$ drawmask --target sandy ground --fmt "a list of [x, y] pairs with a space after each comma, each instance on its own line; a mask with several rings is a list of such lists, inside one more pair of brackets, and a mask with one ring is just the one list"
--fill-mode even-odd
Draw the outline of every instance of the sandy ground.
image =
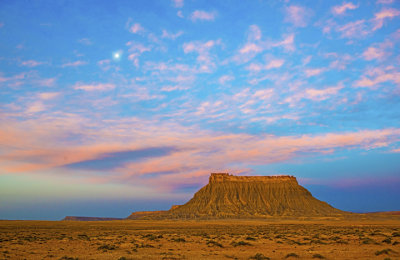
[[188, 259], [400, 259], [400, 220], [358, 221], [277, 221], [235, 220], [201, 221], [146, 221], [124, 220], [117, 221], [82, 222], [74, 221], [0, 221], [0, 259]]

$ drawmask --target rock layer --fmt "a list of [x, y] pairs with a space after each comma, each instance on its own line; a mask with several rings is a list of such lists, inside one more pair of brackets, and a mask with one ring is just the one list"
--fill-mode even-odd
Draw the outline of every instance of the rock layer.
[[173, 206], [170, 210], [145, 215], [141, 212], [134, 213], [127, 218], [133, 219], [142, 218], [158, 219], [167, 218], [258, 218], [281, 216], [301, 217], [324, 216], [337, 216], [343, 214], [344, 212], [334, 208], [328, 204], [313, 197], [311, 193], [303, 187], [299, 185], [295, 177], [291, 176], [235, 176], [224, 173], [212, 173], [209, 179], [209, 183], [197, 192], [192, 199], [185, 204], [180, 206]]

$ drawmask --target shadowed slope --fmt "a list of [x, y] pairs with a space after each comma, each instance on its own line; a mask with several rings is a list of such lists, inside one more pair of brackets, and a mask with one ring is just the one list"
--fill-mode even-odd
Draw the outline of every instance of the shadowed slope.
[[296, 178], [292, 176], [234, 176], [224, 173], [211, 174], [208, 184], [199, 190], [190, 201], [183, 205], [173, 207], [168, 211], [160, 212], [157, 214], [147, 215], [140, 213], [134, 213], [127, 218], [135, 219], [144, 217], [145, 218], [254, 218], [276, 216], [294, 216], [298, 217], [305, 216], [329, 216], [340, 215], [344, 212], [334, 208], [328, 204], [313, 197], [310, 192], [298, 184]]

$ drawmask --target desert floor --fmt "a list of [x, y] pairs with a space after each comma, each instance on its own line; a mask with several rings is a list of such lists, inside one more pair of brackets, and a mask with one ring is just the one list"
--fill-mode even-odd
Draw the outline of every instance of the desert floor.
[[0, 259], [400, 259], [400, 220], [358, 221], [326, 221], [322, 220], [308, 221], [280, 221], [276, 220], [260, 221], [250, 220], [186, 221], [147, 221], [126, 220], [118, 221], [81, 222], [77, 221], [0, 221]]

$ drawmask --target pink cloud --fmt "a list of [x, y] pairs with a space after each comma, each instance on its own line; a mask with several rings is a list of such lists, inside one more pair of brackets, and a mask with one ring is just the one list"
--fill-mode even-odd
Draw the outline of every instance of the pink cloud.
[[34, 113], [42, 112], [42, 111], [46, 110], [46, 106], [44, 105], [42, 101], [37, 101], [33, 103], [28, 106], [25, 112], [29, 114]]
[[312, 100], [316, 101], [320, 101], [325, 100], [331, 96], [333, 96], [337, 94], [339, 90], [340, 90], [344, 87], [340, 86], [336, 86], [338, 87], [332, 87], [324, 89], [307, 89], [305, 92], [305, 97]]
[[182, 8], [184, 4], [184, 0], [172, 0], [174, 7], [178, 8]]
[[65, 67], [75, 67], [82, 66], [87, 64], [87, 62], [78, 60], [78, 61], [65, 63], [61, 66], [64, 68]]
[[374, 31], [381, 28], [383, 25], [385, 20], [388, 19], [392, 19], [395, 17], [400, 15], [400, 10], [392, 8], [384, 8], [379, 12], [374, 14], [374, 19], [372, 20], [374, 24], [374, 26], [372, 30]]
[[4, 77], [0, 76], [0, 82], [6, 82], [10, 81], [21, 80], [25, 78], [26, 78], [26, 73], [22, 73], [15, 75], [11, 77]]
[[181, 18], [184, 18], [184, 16], [181, 10], [180, 9], [177, 13], [177, 16]]
[[377, 3], [380, 4], [390, 4], [394, 2], [394, 0], [378, 0]]
[[382, 59], [385, 55], [386, 54], [384, 50], [373, 47], [366, 48], [368, 49], [364, 51], [363, 56], [365, 60], [369, 60], [378, 59], [378, 60]]
[[396, 71], [393, 67], [388, 67], [384, 68], [377, 68], [370, 70], [366, 71], [366, 73], [358, 80], [354, 82], [354, 86], [359, 87], [366, 87], [375, 88], [379, 87], [381, 83], [390, 82], [392, 82], [399, 85], [400, 83], [400, 72]]
[[223, 85], [227, 82], [231, 81], [235, 79], [235, 77], [230, 75], [224, 75], [220, 77], [219, 80], [218, 80], [221, 85]]
[[293, 51], [295, 50], [294, 41], [294, 34], [290, 34], [286, 36], [282, 41], [278, 42], [272, 44], [272, 47], [282, 47], [288, 51]]
[[[148, 158], [144, 160], [122, 164], [111, 174], [101, 177], [107, 182], [134, 182], [143, 181], [140, 176], [149, 175], [146, 179], [161, 188], [172, 186], [184, 179], [206, 176], [211, 171], [218, 169], [234, 169], [238, 172], [245, 172], [249, 169], [236, 165], [253, 164], [266, 164], [283, 161], [311, 154], [319, 154], [344, 149], [361, 149], [366, 150], [388, 146], [397, 142], [400, 137], [400, 129], [392, 128], [377, 130], [362, 130], [354, 132], [336, 132], [317, 135], [312, 134], [288, 136], [236, 134], [225, 134], [199, 129], [193, 126], [184, 126], [169, 121], [162, 123], [152, 120], [137, 119], [133, 118], [116, 120], [108, 119], [106, 123], [70, 114], [56, 114], [49, 116], [40, 114], [36, 117], [28, 117], [24, 120], [4, 119], [0, 133], [0, 163], [7, 162], [7, 166], [2, 168], [3, 172], [30, 172], [60, 167], [64, 165], [98, 158], [101, 154], [121, 151], [138, 150], [148, 147], [174, 147], [174, 151], [164, 156]], [[224, 109], [224, 102], [216, 101], [202, 105], [205, 112], [215, 109]], [[255, 98], [262, 99], [268, 99], [273, 94], [272, 90], [265, 89], [255, 93]], [[320, 99], [326, 94], [314, 91], [307, 94]], [[72, 133], [78, 139], [65, 142], [65, 138], [70, 138]], [[149, 176], [167, 171], [169, 173], [152, 178]], [[331, 95], [335, 90], [325, 90]], [[77, 174], [75, 169], [69, 174]]]
[[285, 62], [285, 60], [281, 59], [273, 59], [268, 62], [268, 63], [264, 65], [255, 63], [251, 63], [250, 65], [245, 68], [253, 72], [257, 72], [263, 70], [268, 70], [282, 67]]
[[251, 53], [249, 52], [257, 53], [262, 51], [263, 49], [262, 47], [254, 43], [247, 43], [244, 47], [239, 50], [240, 53], [242, 54]]
[[132, 33], [136, 34], [144, 31], [144, 28], [139, 24], [141, 23], [137, 23], [133, 24], [131, 27], [130, 25], [129, 31]]
[[194, 22], [199, 21], [197, 20], [206, 21], [214, 21], [216, 16], [216, 13], [214, 12], [208, 12], [200, 10], [195, 10], [190, 17], [190, 19]]
[[140, 43], [130, 41], [125, 44], [129, 47], [129, 53], [130, 53], [128, 57], [129, 60], [133, 61], [133, 64], [137, 67], [139, 67], [139, 57], [140, 57], [142, 53], [151, 51], [151, 46], [146, 46]]
[[183, 31], [178, 31], [178, 32], [174, 34], [172, 33], [167, 32], [169, 31], [163, 30], [162, 32], [162, 36], [160, 37], [174, 40], [182, 35], [183, 35]]
[[308, 19], [311, 15], [311, 11], [304, 7], [292, 5], [293, 6], [290, 6], [286, 7], [285, 12], [286, 12], [285, 21], [288, 22], [292, 23], [294, 26], [299, 27], [304, 27], [307, 25], [307, 21]]
[[219, 45], [221, 45], [221, 40], [210, 40], [206, 42], [195, 41], [189, 42], [183, 44], [183, 49], [184, 53], [186, 53], [197, 52], [198, 56], [197, 57], [198, 69], [194, 72], [209, 73], [216, 67], [213, 56], [210, 53], [213, 48]]
[[44, 79], [37, 79], [33, 81], [37, 82], [35, 83], [40, 85], [43, 86], [50, 87], [54, 86], [57, 80], [57, 78], [46, 78]]
[[320, 74], [326, 70], [325, 68], [315, 68], [313, 69], [306, 69], [305, 72], [306, 76], [309, 77], [315, 76]]
[[83, 39], [79, 39], [78, 42], [84, 45], [92, 45], [93, 43], [89, 40], [91, 39], [85, 38], [81, 38]]
[[186, 90], [190, 88], [188, 86], [180, 85], [179, 84], [177, 85], [163, 86], [161, 89], [161, 91], [165, 91], [168, 92], [178, 90]]
[[190, 19], [194, 22], [199, 20], [206, 21], [213, 21], [215, 19], [216, 15], [216, 13], [214, 12], [210, 12], [199, 10], [195, 10], [191, 15]]
[[362, 37], [368, 34], [369, 33], [366, 28], [365, 21], [366, 20], [356, 20], [358, 21], [350, 22], [342, 26], [337, 27], [336, 29], [340, 34], [341, 32], [341, 37], [346, 38], [353, 38]]
[[106, 91], [111, 90], [115, 88], [115, 85], [113, 84], [108, 83], [90, 84], [79, 84], [81, 83], [77, 84], [74, 87], [75, 90], [94, 91]]
[[260, 28], [256, 25], [251, 25], [249, 28], [248, 37], [248, 41], [252, 42], [253, 41], [257, 41], [261, 40], [262, 33], [261, 32]]
[[279, 68], [286, 62], [282, 59], [274, 59], [276, 60], [271, 60], [267, 65], [266, 63], [265, 69], [268, 69]]
[[341, 15], [343, 14], [348, 10], [353, 10], [359, 7], [357, 6], [359, 5], [354, 5], [353, 3], [349, 2], [345, 2], [341, 5], [335, 6], [332, 8], [332, 12], [337, 15]]
[[29, 67], [34, 67], [39, 66], [44, 64], [44, 62], [41, 62], [33, 60], [29, 60], [21, 62], [21, 65]]
[[38, 94], [38, 97], [43, 100], [50, 100], [55, 98], [59, 96], [61, 94], [57, 92], [45, 92], [43, 93]]
[[254, 93], [252, 97], [255, 98], [262, 100], [268, 100], [273, 96], [274, 92], [274, 90], [272, 89], [262, 89], [264, 90], [259, 90]]
[[107, 59], [103, 59], [105, 60], [101, 60], [96, 63], [100, 66], [101, 66], [110, 64], [111, 60]]
[[307, 99], [315, 101], [322, 101], [337, 95], [338, 93], [343, 87], [342, 85], [337, 85], [339, 86], [324, 88], [326, 89], [319, 89], [309, 88], [301, 91], [285, 99], [284, 102], [289, 103], [291, 107], [293, 107], [297, 106], [299, 101], [303, 99]]
[[126, 43], [126, 47], [127, 45], [129, 48], [129, 52], [137, 52], [141, 53], [151, 51], [151, 47], [150, 46], [146, 46], [140, 43], [135, 42], [131, 41], [130, 41]]

